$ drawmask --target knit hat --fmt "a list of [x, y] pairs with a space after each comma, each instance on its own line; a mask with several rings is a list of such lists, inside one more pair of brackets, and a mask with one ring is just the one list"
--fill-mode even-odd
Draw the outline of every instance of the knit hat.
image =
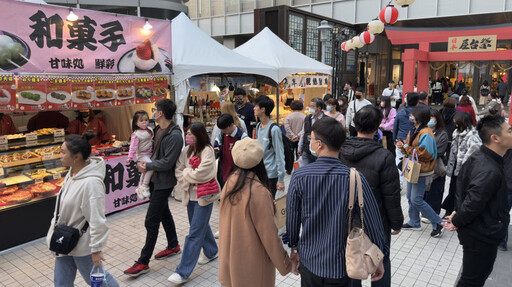
[[241, 140], [236, 141], [231, 151], [233, 159], [235, 165], [243, 169], [250, 169], [254, 167], [260, 163], [263, 158], [263, 150], [258, 140], [247, 137]]

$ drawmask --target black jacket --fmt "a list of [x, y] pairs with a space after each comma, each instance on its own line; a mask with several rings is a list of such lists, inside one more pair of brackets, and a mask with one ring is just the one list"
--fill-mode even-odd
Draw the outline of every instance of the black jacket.
[[453, 108], [447, 108], [445, 107], [440, 110], [440, 112], [445, 125], [448, 136], [449, 141], [451, 142], [452, 140], [452, 136], [455, 129], [455, 124], [453, 120], [454, 116], [457, 111]]
[[458, 229], [458, 234], [460, 242], [464, 245], [465, 240], [469, 237], [474, 240], [496, 245], [503, 241], [506, 236], [510, 219], [507, 196], [507, 186], [503, 164], [503, 158], [488, 148], [482, 145], [479, 150], [473, 153], [462, 166], [457, 179], [457, 184], [455, 196], [455, 206], [456, 214], [451, 221]]
[[398, 170], [395, 164], [395, 158], [390, 151], [383, 148], [382, 145], [370, 139], [355, 137], [351, 137], [346, 140], [341, 149], [340, 156], [341, 161], [349, 167], [354, 167], [364, 175], [372, 189], [373, 193], [378, 204], [383, 221], [384, 230], [387, 232], [391, 229], [396, 230], [400, 230], [402, 226], [404, 219], [401, 206], [400, 184]]

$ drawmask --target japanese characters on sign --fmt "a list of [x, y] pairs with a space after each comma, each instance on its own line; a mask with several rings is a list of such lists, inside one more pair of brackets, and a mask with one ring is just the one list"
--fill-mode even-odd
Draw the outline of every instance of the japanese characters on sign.
[[286, 78], [281, 82], [280, 87], [282, 89], [293, 89], [297, 88], [316, 87], [323, 87], [328, 86], [329, 82], [329, 76], [309, 76], [291, 76]]
[[111, 107], [116, 106], [116, 82], [115, 77], [112, 76], [108, 77], [95, 77], [95, 89], [96, 107]]
[[46, 76], [38, 75], [19, 75], [17, 83], [17, 98], [20, 111], [45, 111], [47, 106], [47, 96], [46, 83], [47, 79]]
[[14, 111], [16, 108], [16, 86], [15, 77], [12, 75], [0, 74], [0, 111]]
[[95, 105], [94, 86], [95, 82], [93, 77], [88, 77], [86, 76], [82, 77], [78, 76], [69, 78], [71, 83], [72, 98], [72, 102], [73, 108], [79, 108], [77, 109], [88, 108], [93, 108]]
[[68, 77], [50, 76], [47, 82], [47, 106], [48, 110], [66, 110], [71, 108], [71, 84]]
[[154, 99], [155, 102], [161, 98], [165, 98], [169, 95], [168, 82], [168, 78], [165, 76], [154, 76], [153, 79]]
[[152, 77], [140, 77], [142, 78], [137, 78], [135, 81], [135, 89], [136, 103], [139, 104], [150, 103], [154, 102], [154, 98], [155, 96], [153, 88], [153, 81]]
[[133, 206], [148, 201], [148, 199], [141, 200], [137, 196], [135, 191], [139, 183], [140, 177], [140, 173], [136, 166], [136, 162], [132, 161], [130, 163], [126, 163], [126, 157], [122, 156], [109, 159], [105, 159], [106, 169], [106, 175], [104, 181], [106, 189], [105, 201], [106, 205], [105, 213], [107, 214]]
[[134, 79], [129, 77], [117, 77], [116, 79], [117, 97], [117, 105], [131, 105], [135, 103], [134, 98], [135, 91], [134, 88]]
[[481, 36], [470, 36], [448, 37], [448, 52], [485, 52], [496, 51], [497, 35], [485, 35]]
[[149, 34], [140, 32], [146, 19], [131, 16], [110, 14], [88, 10], [74, 9], [74, 13], [80, 18], [76, 21], [69, 21], [65, 19], [69, 12], [68, 8], [5, 0], [0, 0], [0, 6], [9, 7], [9, 11], [0, 20], [0, 31], [6, 42], [15, 42], [15, 53], [11, 53], [10, 60], [15, 64], [5, 61], [0, 64], [0, 68], [6, 71], [39, 73], [44, 72], [70, 73], [83, 72], [105, 73], [120, 72], [132, 73], [159, 72], [170, 72], [169, 67], [166, 63], [171, 51], [171, 36], [170, 22], [162, 20], [150, 20], [153, 27]]

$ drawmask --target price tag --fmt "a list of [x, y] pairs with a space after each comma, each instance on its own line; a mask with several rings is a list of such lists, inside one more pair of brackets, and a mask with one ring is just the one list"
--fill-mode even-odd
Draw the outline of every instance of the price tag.
[[36, 174], [43, 174], [47, 173], [46, 169], [38, 169], [36, 172]]
[[28, 133], [30, 134], [26, 134], [26, 140], [27, 146], [32, 146], [37, 145], [37, 133]]
[[42, 156], [42, 161], [45, 161], [50, 160], [54, 158], [54, 156], [53, 152], [49, 152], [51, 153], [43, 153]]
[[57, 129], [55, 130], [54, 131], [54, 137], [58, 138], [59, 137], [63, 137], [65, 136], [65, 132], [64, 129]]
[[53, 179], [56, 180], [61, 179], [61, 174], [59, 173], [55, 174], [53, 174]]
[[5, 144], [9, 143], [8, 142], [8, 140], [6, 136], [0, 136], [0, 145]]
[[43, 183], [43, 178], [37, 178], [39, 179], [35, 179], [35, 182], [36, 184]]
[[0, 144], [0, 151], [4, 151], [8, 150], [8, 144]]

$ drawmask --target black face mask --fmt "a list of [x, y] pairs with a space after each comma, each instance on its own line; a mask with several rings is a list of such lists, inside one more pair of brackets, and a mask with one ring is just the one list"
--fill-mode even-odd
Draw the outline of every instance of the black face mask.
[[79, 115], [81, 118], [85, 118], [84, 119], [89, 117], [89, 113], [87, 112], [80, 112]]
[[360, 95], [356, 94], [355, 97], [356, 99], [360, 99], [363, 97]]

